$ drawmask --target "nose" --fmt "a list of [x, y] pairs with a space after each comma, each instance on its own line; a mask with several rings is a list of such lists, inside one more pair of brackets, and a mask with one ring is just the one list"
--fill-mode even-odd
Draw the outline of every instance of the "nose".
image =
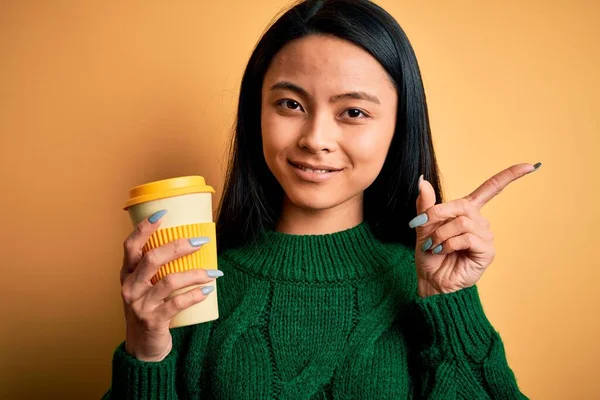
[[303, 128], [302, 133], [298, 141], [298, 146], [302, 149], [315, 154], [323, 152], [329, 153], [335, 151], [337, 148], [337, 133], [338, 127], [334, 120], [329, 116], [323, 114], [323, 115], [313, 117], [307, 122]]

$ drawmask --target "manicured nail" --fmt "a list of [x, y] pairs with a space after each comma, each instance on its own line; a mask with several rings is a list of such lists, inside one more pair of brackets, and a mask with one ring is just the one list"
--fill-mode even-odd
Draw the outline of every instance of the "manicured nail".
[[209, 294], [213, 291], [214, 291], [214, 286], [206, 286], [201, 289], [201, 290], [204, 295], [208, 295]]
[[413, 228], [424, 225], [428, 221], [428, 217], [426, 213], [425, 213], [418, 215], [409, 222], [409, 228]]
[[206, 272], [208, 277], [215, 278], [223, 276], [223, 272], [219, 270], [207, 270]]
[[424, 176], [425, 175], [421, 174], [418, 181], [418, 192], [420, 195], [420, 187], [423, 180]]
[[431, 238], [430, 237], [426, 239], [426, 240], [423, 244], [421, 248], [423, 252], [427, 251], [432, 245], [433, 243]]
[[537, 171], [541, 166], [543, 164], [540, 162], [536, 162], [538, 163], [534, 164], [534, 171], [533, 169], [530, 173]]
[[442, 250], [442, 246], [441, 244], [437, 246], [433, 249], [433, 253], [435, 254], [439, 254]]
[[194, 247], [198, 247], [205, 244], [209, 242], [210, 239], [207, 237], [197, 237], [193, 238], [190, 238], [189, 240], [190, 244]]
[[148, 218], [149, 222], [153, 224], [155, 223], [163, 217], [167, 212], [166, 208], [165, 210], [161, 210], [153, 214]]

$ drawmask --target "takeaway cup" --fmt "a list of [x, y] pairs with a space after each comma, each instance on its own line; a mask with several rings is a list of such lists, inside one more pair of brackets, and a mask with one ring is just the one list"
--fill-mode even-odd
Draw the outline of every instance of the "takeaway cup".
[[[162, 266], [151, 281], [154, 284], [168, 274], [196, 269], [217, 269], [217, 250], [215, 224], [212, 215], [212, 196], [214, 189], [206, 184], [205, 179], [201, 176], [182, 176], [143, 184], [130, 189], [129, 196], [124, 208], [128, 213], [134, 227], [142, 221], [156, 212], [164, 209], [169, 210], [161, 220], [160, 227], [143, 247], [143, 253], [179, 238], [189, 238], [201, 236], [208, 237], [210, 241], [193, 254], [180, 258]], [[183, 310], [170, 320], [170, 328], [191, 325], [219, 319], [216, 280], [204, 285], [193, 285], [173, 292], [167, 299], [201, 286], [215, 286], [215, 290], [203, 301]]]

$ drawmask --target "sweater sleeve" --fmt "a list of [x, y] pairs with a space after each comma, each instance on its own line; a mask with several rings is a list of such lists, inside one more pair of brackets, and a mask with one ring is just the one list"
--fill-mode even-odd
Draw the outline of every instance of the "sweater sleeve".
[[[167, 357], [159, 362], [150, 362], [140, 361], [126, 352], [124, 342], [117, 347], [113, 355], [111, 386], [109, 390], [101, 399], [106, 400], [176, 400], [190, 387], [181, 377], [189, 375], [180, 369], [189, 364], [194, 366], [194, 374], [200, 374], [204, 354], [199, 353], [205, 347], [197, 343], [205, 343], [208, 338], [211, 323], [172, 329], [173, 348]], [[193, 358], [192, 363], [187, 359]], [[189, 349], [191, 343], [193, 348]]]
[[408, 338], [412, 342], [416, 397], [431, 399], [455, 399], [459, 398], [478, 399], [528, 399], [519, 389], [514, 375], [507, 362], [503, 344], [499, 335], [488, 321], [479, 298], [477, 288], [473, 286], [450, 294], [435, 295], [424, 299], [418, 298], [411, 307]]

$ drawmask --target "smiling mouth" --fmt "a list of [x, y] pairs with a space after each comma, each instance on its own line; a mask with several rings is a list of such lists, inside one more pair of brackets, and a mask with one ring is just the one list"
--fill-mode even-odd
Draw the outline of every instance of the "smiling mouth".
[[341, 171], [338, 169], [319, 169], [297, 164], [292, 162], [293, 161], [288, 161], [290, 165], [301, 170], [311, 173], [322, 174]]

